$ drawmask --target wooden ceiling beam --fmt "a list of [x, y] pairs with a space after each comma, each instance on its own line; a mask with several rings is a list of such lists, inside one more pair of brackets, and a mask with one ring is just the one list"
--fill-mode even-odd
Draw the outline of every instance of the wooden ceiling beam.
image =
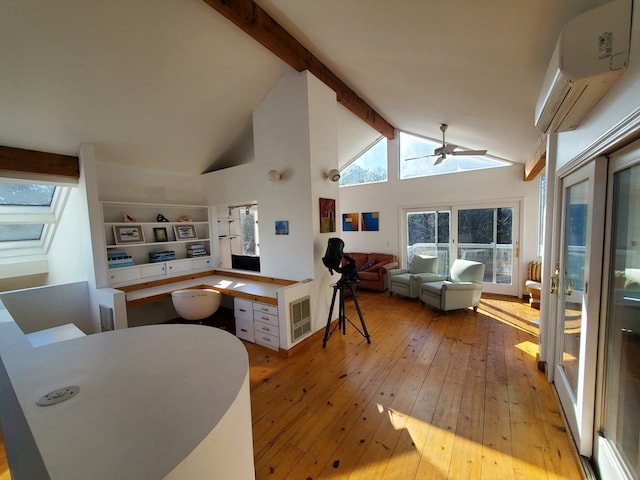
[[35, 175], [52, 176], [78, 180], [80, 176], [79, 157], [23, 149], [4, 146], [0, 146], [0, 172], [3, 171], [15, 174]]
[[531, 181], [535, 179], [541, 171], [543, 171], [546, 165], [546, 135], [542, 135], [537, 142], [534, 152], [527, 161], [524, 168], [524, 181]]
[[387, 138], [392, 140], [395, 136], [395, 128], [388, 122], [336, 75], [290, 34], [265, 11], [251, 0], [202, 0], [293, 68], [299, 72], [307, 70], [336, 92], [338, 102]]

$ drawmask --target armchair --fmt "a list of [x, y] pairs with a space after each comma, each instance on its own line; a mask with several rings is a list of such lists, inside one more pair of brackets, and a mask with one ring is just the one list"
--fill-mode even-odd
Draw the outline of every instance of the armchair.
[[423, 303], [443, 311], [466, 308], [472, 306], [474, 311], [476, 311], [481, 297], [485, 267], [483, 263], [459, 259], [457, 259], [453, 262], [448, 279], [444, 281], [428, 282], [421, 284], [420, 291], [420, 299]]
[[439, 264], [438, 257], [416, 255], [413, 258], [409, 268], [397, 269], [389, 270], [388, 274], [389, 282], [388, 290], [392, 296], [394, 293], [411, 298], [417, 298], [420, 294], [420, 287], [422, 282], [439, 281], [446, 280], [445, 277], [438, 275], [438, 268]]

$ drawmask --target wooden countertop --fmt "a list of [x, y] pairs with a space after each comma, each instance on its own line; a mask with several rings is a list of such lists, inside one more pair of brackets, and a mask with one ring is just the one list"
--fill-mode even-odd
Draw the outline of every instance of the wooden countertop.
[[218, 291], [223, 294], [261, 302], [277, 306], [277, 290], [284, 285], [290, 285], [297, 282], [286, 280], [241, 273], [239, 272], [214, 271], [210, 274], [176, 279], [170, 281], [166, 280], [133, 285], [117, 288], [126, 292], [127, 305], [131, 306], [155, 301], [161, 298], [170, 296], [173, 291], [189, 288], [210, 288]]

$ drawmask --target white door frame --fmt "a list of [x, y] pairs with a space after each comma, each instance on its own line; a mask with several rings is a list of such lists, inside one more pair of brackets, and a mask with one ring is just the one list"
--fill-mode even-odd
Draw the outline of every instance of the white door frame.
[[561, 177], [558, 184], [558, 206], [560, 210], [559, 225], [564, 225], [565, 188], [588, 180], [589, 212], [587, 218], [584, 279], [585, 283], [582, 298], [582, 315], [577, 390], [574, 394], [561, 365], [563, 354], [564, 323], [560, 318], [564, 311], [564, 293], [568, 288], [567, 281], [564, 275], [565, 265], [563, 246], [564, 231], [560, 231], [558, 255], [553, 265], [560, 264], [560, 271], [557, 281], [557, 289], [556, 348], [553, 366], [554, 372], [554, 380], [560, 401], [580, 454], [591, 457], [593, 449], [594, 419], [598, 342], [603, 248], [606, 189], [606, 175], [607, 161], [606, 157], [598, 157], [591, 162]]

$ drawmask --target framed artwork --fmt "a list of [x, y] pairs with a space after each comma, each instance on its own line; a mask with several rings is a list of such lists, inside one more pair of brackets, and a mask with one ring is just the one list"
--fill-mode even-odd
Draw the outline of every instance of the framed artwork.
[[278, 235], [287, 235], [289, 234], [289, 230], [288, 221], [284, 220], [278, 220], [276, 221], [275, 222], [275, 234]]
[[335, 219], [335, 199], [319, 198], [320, 214], [320, 233], [336, 232]]
[[363, 212], [361, 215], [361, 231], [379, 231], [379, 212]]
[[358, 231], [359, 229], [358, 217], [358, 213], [346, 213], [342, 215], [342, 230], [346, 232], [349, 231]]
[[167, 229], [163, 227], [153, 228], [155, 240], [157, 242], [167, 242], [168, 238]]
[[197, 239], [197, 233], [194, 224], [181, 224], [179, 225], [175, 225], [173, 226], [176, 238], [176, 240], [188, 240]]
[[142, 227], [139, 225], [129, 225], [125, 226], [113, 226], [115, 242], [116, 244], [137, 243], [144, 243], [144, 235]]

